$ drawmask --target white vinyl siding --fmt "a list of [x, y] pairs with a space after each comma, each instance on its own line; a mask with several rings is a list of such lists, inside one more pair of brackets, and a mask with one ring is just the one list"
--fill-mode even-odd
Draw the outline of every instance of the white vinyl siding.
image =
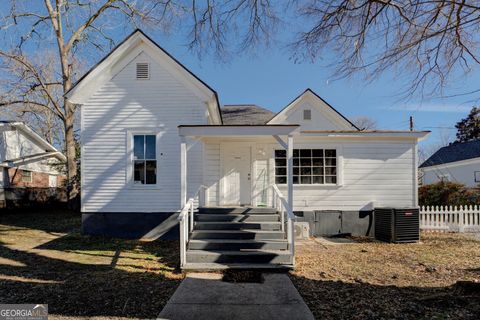
[[204, 157], [204, 185], [208, 187], [206, 194], [207, 198], [206, 200], [207, 204], [212, 205], [218, 205], [219, 200], [220, 196], [219, 194], [220, 190], [220, 157], [220, 144], [207, 142], [204, 147], [205, 152]]
[[[416, 186], [415, 181], [414, 153], [415, 147], [414, 142], [397, 140], [361, 140], [353, 141], [341, 140], [329, 141], [325, 139], [320, 139], [296, 137], [294, 141], [294, 148], [329, 149], [337, 149], [337, 185], [294, 185], [294, 210], [352, 210], [371, 209], [372, 204], [379, 206], [409, 207], [415, 205]], [[274, 150], [282, 148], [277, 144], [269, 143], [261, 145], [262, 152], [253, 152], [253, 203], [260, 203], [264, 187], [274, 183]], [[218, 205], [218, 183], [221, 178], [219, 146], [219, 142], [208, 142], [205, 147], [206, 170], [204, 183], [209, 187], [209, 205]], [[260, 173], [268, 166], [268, 183], [264, 183]], [[288, 191], [286, 185], [279, 185], [282, 192], [286, 195]], [[264, 162], [264, 155], [269, 155], [269, 166]], [[252, 147], [257, 144], [252, 140]]]
[[475, 180], [480, 177], [480, 158], [462, 161], [454, 162], [437, 166], [422, 168], [419, 170], [423, 171], [422, 176], [422, 183], [423, 185], [435, 183], [441, 181], [441, 179], [447, 180], [464, 184], [468, 187], [477, 187], [480, 182]]
[[[44, 148], [21, 131], [14, 128], [0, 130], [0, 139], [3, 145], [0, 149], [0, 161], [4, 161], [6, 159], [15, 159], [30, 155], [40, 154], [45, 152]], [[58, 160], [54, 157], [49, 159], [45, 159], [29, 162], [26, 164], [18, 166], [21, 169], [36, 172], [59, 174], [58, 167], [51, 164], [58, 164]]]
[[[82, 130], [82, 211], [87, 212], [172, 212], [180, 209], [180, 142], [177, 125], [182, 124], [207, 124], [206, 105], [183, 84], [147, 55], [143, 53], [133, 60], [114, 77], [99, 89], [81, 108]], [[128, 187], [127, 167], [130, 162], [127, 150], [128, 133], [137, 131], [160, 132], [157, 136], [157, 163], [158, 173], [157, 188], [133, 188]], [[198, 141], [188, 141], [188, 195], [192, 195], [198, 188], [202, 179], [202, 145]], [[150, 81], [136, 81], [131, 77], [135, 72], [137, 60], [150, 62]]]
[[[337, 165], [343, 170], [341, 174], [342, 183], [337, 186], [294, 186], [294, 210], [314, 210], [318, 209], [327, 210], [352, 210], [371, 209], [371, 205], [380, 206], [408, 207], [415, 205], [415, 179], [414, 174], [415, 170], [414, 164], [414, 143], [399, 141], [360, 141], [344, 142], [340, 143], [342, 150], [342, 163]], [[311, 141], [312, 147], [322, 143]], [[285, 186], [279, 187], [285, 194], [287, 190]], [[297, 144], [305, 145], [305, 142], [297, 140]]]

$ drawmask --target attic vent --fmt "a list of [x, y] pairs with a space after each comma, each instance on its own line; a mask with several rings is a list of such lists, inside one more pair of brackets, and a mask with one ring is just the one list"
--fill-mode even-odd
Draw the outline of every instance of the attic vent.
[[309, 109], [305, 109], [307, 110], [303, 110], [303, 116], [304, 120], [311, 120], [311, 110]]
[[137, 63], [136, 66], [136, 79], [149, 79], [149, 64], [147, 63]]

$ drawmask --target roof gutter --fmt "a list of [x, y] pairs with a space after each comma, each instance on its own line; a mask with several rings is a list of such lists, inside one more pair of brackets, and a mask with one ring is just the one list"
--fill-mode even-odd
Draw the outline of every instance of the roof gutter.
[[419, 141], [424, 140], [430, 133], [430, 131], [326, 131], [306, 130], [299, 132], [304, 136], [309, 136], [339, 138], [389, 138], [416, 139]]
[[65, 162], [67, 161], [66, 157], [57, 149], [40, 136], [37, 133], [27, 126], [22, 122], [12, 122], [10, 123], [0, 124], [0, 126], [5, 126], [15, 128], [22, 131], [39, 144], [44, 148], [46, 153], [50, 153], [57, 157], [60, 161]]

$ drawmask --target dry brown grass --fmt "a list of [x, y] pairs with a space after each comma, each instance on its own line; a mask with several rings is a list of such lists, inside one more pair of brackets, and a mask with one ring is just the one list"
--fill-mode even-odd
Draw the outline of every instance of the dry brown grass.
[[291, 275], [292, 280], [317, 318], [326, 319], [443, 319], [452, 318], [477, 319], [480, 309], [480, 292], [465, 292], [461, 287], [453, 285], [459, 280], [480, 281], [480, 241], [470, 236], [446, 233], [442, 234], [422, 234], [421, 244], [391, 244], [375, 242], [366, 242], [337, 245], [321, 245], [313, 241], [298, 247], [296, 258], [296, 269]]
[[48, 303], [52, 318], [77, 318], [96, 317], [100, 319], [107, 318], [155, 318], [184, 277], [178, 269], [178, 241], [168, 241], [142, 242], [83, 236], [79, 233], [80, 217], [66, 213], [46, 214], [0, 215], [0, 295], [2, 303]]

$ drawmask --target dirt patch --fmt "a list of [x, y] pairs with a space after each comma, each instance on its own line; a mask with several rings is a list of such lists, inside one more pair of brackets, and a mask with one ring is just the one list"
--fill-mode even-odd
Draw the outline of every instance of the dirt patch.
[[394, 244], [370, 242], [365, 239], [360, 243], [337, 245], [320, 245], [314, 242], [298, 247], [296, 254], [296, 269], [289, 275], [316, 317], [320, 319], [410, 319], [435, 318], [476, 319], [480, 310], [479, 297], [475, 291], [476, 285], [467, 285], [480, 282], [480, 242], [472, 237], [458, 234], [423, 234], [420, 244]]
[[179, 271], [178, 241], [164, 241], [144, 242], [84, 236], [79, 233], [80, 217], [68, 213], [51, 215], [47, 214], [9, 215], [0, 215], [0, 294], [3, 303], [48, 303], [52, 318], [96, 317], [100, 319], [107, 318], [156, 318], [185, 275]]

